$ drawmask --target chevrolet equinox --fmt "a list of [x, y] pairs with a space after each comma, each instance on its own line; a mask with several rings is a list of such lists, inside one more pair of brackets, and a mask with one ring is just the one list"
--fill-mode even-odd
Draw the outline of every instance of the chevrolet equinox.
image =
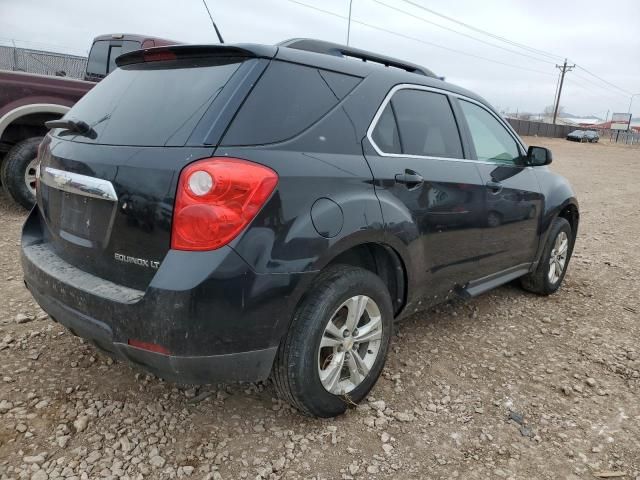
[[258, 381], [271, 377], [279, 395], [306, 414], [324, 417], [337, 415], [366, 396], [379, 377], [387, 354], [396, 318], [456, 297], [470, 298], [517, 278], [526, 290], [543, 295], [553, 294], [563, 282], [577, 233], [579, 217], [577, 200], [567, 181], [547, 168], [552, 158], [549, 149], [527, 146], [492, 107], [476, 94], [450, 84], [423, 67], [354, 48], [308, 39], [293, 39], [276, 46], [258, 45], [169, 46], [129, 52], [117, 58], [118, 68], [77, 103], [61, 120], [48, 122], [50, 132], [38, 149], [37, 202], [23, 228], [21, 253], [26, 286], [49, 316], [112, 357], [129, 361], [170, 381], [197, 384], [225, 381]]

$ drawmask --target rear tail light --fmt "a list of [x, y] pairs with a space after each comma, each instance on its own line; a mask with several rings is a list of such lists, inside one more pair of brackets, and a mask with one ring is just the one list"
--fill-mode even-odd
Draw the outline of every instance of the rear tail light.
[[227, 244], [241, 232], [257, 214], [274, 190], [278, 180], [277, 174], [272, 170], [264, 166], [244, 160], [225, 157], [214, 157], [197, 161], [189, 165], [182, 171], [179, 179], [172, 224], [171, 249], [199, 251], [217, 249]]

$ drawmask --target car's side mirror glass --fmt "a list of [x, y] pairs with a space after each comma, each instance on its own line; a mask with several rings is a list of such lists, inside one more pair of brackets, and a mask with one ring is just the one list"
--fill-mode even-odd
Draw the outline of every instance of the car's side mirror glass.
[[528, 149], [527, 156], [528, 164], [531, 166], [541, 166], [550, 164], [552, 161], [552, 154], [550, 150], [544, 147], [530, 146]]

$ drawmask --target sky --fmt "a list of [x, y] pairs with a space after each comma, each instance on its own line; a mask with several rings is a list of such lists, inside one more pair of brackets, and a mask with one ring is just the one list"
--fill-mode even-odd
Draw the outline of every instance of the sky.
[[[561, 103], [566, 111], [581, 116], [594, 115], [604, 118], [606, 112], [627, 112], [631, 93], [640, 93], [640, 0], [617, 0], [614, 8], [606, 8], [597, 0], [353, 0], [350, 45], [423, 65], [450, 82], [474, 91], [485, 98], [501, 111], [538, 113], [553, 103], [559, 71], [555, 66], [566, 58], [578, 67], [566, 74]], [[94, 36], [106, 33], [139, 33], [191, 43], [216, 43], [217, 39], [201, 0], [110, 0], [106, 2], [87, 0], [0, 0], [0, 43], [82, 55], [86, 55]], [[346, 43], [349, 0], [206, 0], [226, 43], [277, 43], [287, 38], [306, 37]], [[522, 49], [424, 10], [421, 6], [470, 26], [534, 49]], [[640, 98], [634, 97], [633, 113], [640, 117]]]

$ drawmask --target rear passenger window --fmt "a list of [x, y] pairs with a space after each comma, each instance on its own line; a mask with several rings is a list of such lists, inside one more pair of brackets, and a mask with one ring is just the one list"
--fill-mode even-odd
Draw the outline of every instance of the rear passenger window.
[[385, 153], [389, 153], [398, 154], [402, 153], [400, 142], [398, 129], [395, 117], [390, 103], [388, 103], [378, 121], [372, 135], [373, 140], [380, 150]]
[[318, 120], [332, 108], [350, 91], [358, 84], [361, 78], [280, 61], [274, 61], [267, 69], [237, 114], [223, 140], [222, 145], [252, 145], [272, 143], [288, 139], [302, 132]]
[[427, 91], [407, 89], [403, 89], [395, 93], [380, 118], [373, 132], [372, 138], [380, 150], [385, 153], [396, 153], [393, 127], [394, 121], [396, 126], [400, 145], [400, 153], [408, 155], [426, 156], [450, 158], [463, 158], [461, 141], [458, 130], [449, 101], [445, 95]]

